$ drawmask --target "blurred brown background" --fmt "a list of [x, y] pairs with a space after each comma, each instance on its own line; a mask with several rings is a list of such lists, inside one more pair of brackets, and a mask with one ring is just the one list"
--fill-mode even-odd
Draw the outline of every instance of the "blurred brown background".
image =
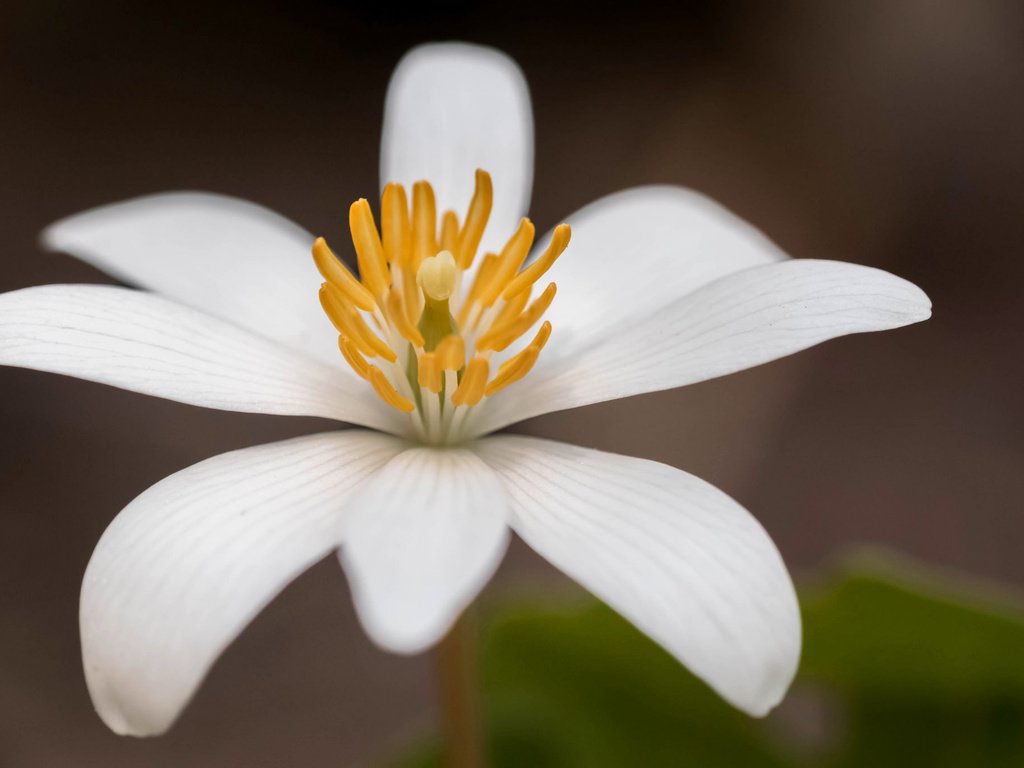
[[[1024, 273], [1020, 233], [1024, 187], [1024, 6], [1014, 0], [941, 0], [682, 4], [669, 14], [637, 4], [582, 4], [571, 14], [538, 4], [422, 4], [417, 16], [317, 2], [178, 3], [162, 14], [152, 4], [7, 0], [0, 15], [0, 290], [50, 282], [108, 282], [105, 276], [67, 257], [41, 254], [34, 239], [44, 224], [85, 208], [154, 191], [194, 187], [253, 199], [340, 243], [347, 202], [377, 191], [378, 133], [387, 78], [402, 52], [419, 41], [458, 38], [499, 46], [520, 61], [532, 88], [538, 137], [533, 216], [541, 231], [592, 199], [631, 185], [664, 182], [695, 186], [751, 220], [796, 257], [833, 258], [884, 267], [920, 284], [935, 301], [930, 322], [895, 332], [846, 338], [759, 369], [697, 386], [538, 419], [520, 429], [674, 464], [712, 481], [747, 505], [769, 529], [796, 574], [814, 573], [845, 543], [881, 541], [936, 563], [1024, 585], [1024, 411], [1022, 379]], [[359, 630], [339, 567], [327, 560], [289, 587], [226, 654], [170, 736], [144, 742], [112, 736], [92, 712], [79, 666], [77, 592], [92, 547], [113, 515], [144, 488], [177, 469], [226, 450], [321, 429], [325, 423], [212, 412], [40, 373], [0, 368], [0, 766], [332, 766], [371, 762], [430, 723], [432, 704], [430, 659], [393, 657], [377, 651]], [[533, 583], [564, 591], [567, 584], [521, 545], [515, 545], [494, 589]]]

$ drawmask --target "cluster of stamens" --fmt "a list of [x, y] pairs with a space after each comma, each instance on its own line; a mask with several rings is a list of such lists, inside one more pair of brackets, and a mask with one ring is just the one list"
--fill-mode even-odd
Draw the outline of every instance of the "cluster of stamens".
[[413, 184], [411, 208], [404, 187], [391, 182], [383, 190], [379, 231], [367, 199], [359, 199], [350, 208], [349, 223], [358, 263], [358, 279], [336, 258], [321, 237], [313, 245], [313, 258], [325, 281], [319, 294], [322, 307], [338, 331], [340, 353], [356, 373], [367, 381], [385, 403], [408, 415], [418, 437], [428, 442], [454, 442], [469, 430], [467, 419], [472, 408], [528, 374], [552, 332], [546, 320], [527, 344], [510, 357], [506, 351], [534, 327], [552, 302], [557, 286], [552, 282], [531, 301], [535, 285], [566, 248], [571, 232], [565, 223], [555, 229], [550, 246], [528, 266], [522, 267], [535, 239], [534, 225], [525, 217], [499, 254], [487, 253], [473, 269], [492, 203], [491, 176], [478, 169], [474, 194], [462, 223], [454, 211], [445, 211], [438, 221], [434, 191], [426, 180]]

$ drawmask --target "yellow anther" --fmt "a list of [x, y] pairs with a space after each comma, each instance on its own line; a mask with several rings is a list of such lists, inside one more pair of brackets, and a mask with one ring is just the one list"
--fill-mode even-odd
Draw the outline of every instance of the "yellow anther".
[[538, 351], [542, 350], [550, 337], [552, 329], [552, 325], [549, 321], [545, 321], [529, 345], [537, 347]]
[[356, 250], [360, 276], [363, 282], [375, 296], [382, 297], [390, 283], [390, 277], [381, 241], [368, 201], [360, 198], [350, 208], [349, 222], [352, 239]]
[[344, 358], [358, 375], [363, 378], [368, 378], [369, 370], [369, 364], [357, 348], [353, 342], [344, 336], [339, 336], [338, 340], [339, 348]]
[[444, 213], [442, 220], [440, 248], [454, 252], [457, 250], [458, 236], [458, 218], [454, 211], [449, 210]]
[[463, 227], [459, 233], [457, 249], [457, 260], [461, 269], [467, 269], [472, 265], [488, 219], [491, 212], [493, 191], [490, 175], [485, 171], [478, 169], [476, 173], [474, 194], [469, 206]]
[[477, 341], [477, 349], [501, 351], [527, 331], [545, 312], [553, 299], [556, 291], [556, 283], [550, 283], [544, 291], [523, 313], [513, 320], [500, 326], [495, 325]]
[[413, 186], [413, 256], [412, 267], [416, 269], [423, 260], [438, 253], [438, 247], [436, 237], [436, 206], [434, 192], [431, 185], [425, 181], [418, 181]]
[[398, 331], [400, 335], [415, 346], [422, 347], [424, 343], [423, 336], [411, 321], [399, 293], [391, 289], [387, 296], [386, 302], [388, 314], [387, 318], [391, 325]]
[[414, 324], [418, 321], [422, 310], [423, 300], [422, 293], [417, 283], [416, 274], [413, 269], [410, 268], [401, 270], [401, 288], [402, 298], [409, 321]]
[[466, 295], [459, 310], [458, 322], [460, 326], [466, 325], [474, 302], [478, 300], [483, 289], [489, 283], [500, 260], [498, 255], [491, 253], [486, 253], [478, 269], [471, 288]]
[[418, 383], [420, 387], [425, 388], [434, 393], [439, 393], [441, 389], [443, 380], [442, 373], [442, 369], [438, 361], [437, 354], [433, 352], [427, 352], [420, 355], [418, 365]]
[[526, 307], [530, 298], [531, 291], [527, 290], [519, 293], [506, 302], [491, 324], [492, 329], [503, 327], [515, 320]]
[[523, 218], [517, 230], [509, 240], [500, 254], [498, 263], [486, 286], [482, 288], [479, 299], [483, 305], [489, 307], [496, 301], [518, 270], [527, 256], [532, 245], [535, 233], [535, 227], [529, 219]]
[[394, 386], [389, 382], [381, 370], [376, 365], [368, 365], [368, 378], [374, 389], [385, 403], [405, 413], [411, 413], [415, 408], [414, 403], [398, 393]]
[[381, 225], [382, 245], [386, 259], [390, 264], [405, 267], [411, 259], [412, 245], [411, 224], [406, 194], [403, 185], [390, 183], [385, 186], [382, 198], [381, 211]]
[[352, 341], [360, 352], [369, 357], [379, 356], [390, 362], [397, 360], [397, 356], [393, 350], [370, 329], [358, 312], [346, 305], [342, 293], [330, 283], [326, 283], [321, 286], [319, 295], [321, 306], [338, 331]]
[[321, 237], [312, 246], [314, 262], [326, 281], [318, 293], [322, 307], [339, 334], [338, 349], [356, 375], [366, 379], [385, 403], [414, 417], [410, 432], [425, 440], [459, 441], [468, 435], [464, 409], [451, 419], [450, 407], [470, 407], [526, 375], [534, 365], [552, 330], [545, 321], [530, 343], [497, 367], [493, 381], [491, 359], [536, 326], [554, 298], [556, 287], [552, 282], [536, 299], [534, 285], [567, 247], [570, 229], [563, 224], [555, 229], [551, 243], [534, 263], [524, 268], [536, 234], [530, 219], [524, 218], [499, 254], [485, 253], [474, 276], [467, 272], [475, 260], [492, 209], [493, 187], [489, 174], [478, 169], [473, 196], [464, 219], [449, 209], [439, 216], [434, 190], [427, 181], [418, 181], [409, 190], [394, 182], [386, 185], [381, 196], [379, 223], [365, 198], [350, 206], [349, 223], [358, 262], [358, 277], [339, 260]]
[[533, 284], [543, 276], [566, 248], [572, 235], [569, 225], [561, 224], [554, 229], [551, 243], [542, 255], [513, 279], [504, 290], [503, 296], [506, 300]]
[[489, 382], [485, 389], [485, 395], [490, 396], [507, 386], [521, 379], [528, 374], [536, 362], [551, 333], [551, 326], [550, 322], [545, 322], [531, 343], [517, 354], [503, 363], [494, 379]]
[[344, 265], [336, 257], [321, 236], [314, 243], [312, 251], [316, 267], [323, 277], [341, 291], [349, 301], [362, 310], [371, 311], [376, 307], [376, 302], [372, 293], [354, 277]]
[[450, 334], [440, 341], [435, 351], [440, 368], [444, 370], [452, 370], [456, 371], [462, 368], [465, 363], [465, 341], [459, 334]]
[[477, 404], [483, 397], [489, 373], [489, 363], [484, 357], [474, 357], [467, 365], [461, 381], [452, 396], [452, 402], [457, 406], [467, 405], [472, 406]]
[[442, 251], [435, 256], [428, 257], [422, 261], [417, 273], [417, 282], [427, 297], [436, 301], [446, 301], [455, 290], [458, 271], [454, 257], [449, 251]]

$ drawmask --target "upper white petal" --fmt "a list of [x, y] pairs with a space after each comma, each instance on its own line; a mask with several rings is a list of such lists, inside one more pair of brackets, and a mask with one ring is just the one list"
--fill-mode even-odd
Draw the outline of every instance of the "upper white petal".
[[533, 173], [533, 121], [528, 88], [520, 69], [510, 58], [495, 49], [461, 43], [427, 44], [406, 53], [392, 76], [387, 95], [381, 150], [381, 183], [398, 182], [407, 185], [427, 179], [435, 188], [438, 210], [454, 209], [462, 221], [473, 193], [475, 169], [482, 168], [491, 174], [493, 182], [493, 208], [480, 250], [496, 250], [512, 233], [529, 205]]
[[141, 494], [114, 519], [97, 546], [84, 576], [80, 608], [82, 651], [87, 683], [96, 709], [109, 727], [120, 734], [151, 735], [166, 731], [189, 700], [217, 657], [246, 625], [287, 583], [337, 545], [337, 518], [352, 489], [403, 447], [397, 439], [365, 431], [349, 431], [309, 436], [219, 455], [172, 475]]
[[71, 254], [132, 285], [147, 288], [332, 363], [337, 359], [336, 334], [320, 309], [317, 293], [321, 281], [309, 253], [315, 238], [296, 224], [257, 204], [221, 195], [196, 192], [173, 192], [142, 197], [93, 209], [56, 222], [45, 230], [41, 238], [47, 248]]
[[343, 517], [341, 559], [350, 580], [357, 611], [369, 635], [384, 648], [401, 653], [416, 653], [439, 641], [494, 572], [507, 546], [507, 498], [495, 473], [474, 454], [464, 449], [412, 448], [399, 455], [367, 482], [350, 502]]
[[337, 375], [340, 365], [331, 367], [202, 312], [152, 294], [120, 287], [96, 285], [44, 285], [0, 294], [0, 364], [60, 373], [189, 404], [234, 411], [327, 417], [387, 430], [397, 429], [395, 416], [360, 379]]
[[818, 343], [847, 334], [896, 328], [929, 318], [930, 300], [916, 285], [881, 270], [847, 263], [804, 259], [784, 261], [745, 269], [721, 278], [668, 305], [654, 315], [607, 335], [580, 353], [531, 374], [508, 390], [508, 398], [496, 397], [477, 428], [485, 432], [542, 413], [686, 385], [759, 365], [789, 355]]
[[479, 452], [498, 472], [512, 497], [512, 527], [532, 547], [611, 606], [673, 654], [728, 701], [752, 715], [762, 716], [780, 701], [795, 674], [800, 652], [800, 617], [795, 592], [779, 553], [761, 526], [740, 505], [709, 484], [679, 470], [660, 464], [532, 438], [501, 436], [480, 440]]
[[[571, 243], [543, 280], [557, 282], [558, 294], [545, 316], [553, 325], [554, 333], [538, 364], [537, 371], [585, 348], [596, 339], [660, 311], [667, 304], [720, 277], [745, 268], [787, 259], [786, 255], [755, 228], [705, 196], [688, 189], [672, 186], [649, 186], [625, 190], [600, 199], [568, 217], [572, 230]], [[537, 252], [548, 246], [551, 234], [538, 242]]]

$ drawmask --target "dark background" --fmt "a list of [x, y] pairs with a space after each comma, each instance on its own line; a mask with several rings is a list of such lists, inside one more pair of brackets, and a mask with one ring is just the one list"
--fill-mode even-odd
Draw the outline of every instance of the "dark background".
[[[688, 388], [536, 419], [518, 429], [671, 463], [710, 480], [743, 502], [766, 525], [797, 576], [814, 575], [850, 542], [883, 542], [928, 561], [1019, 586], [1024, 583], [1024, 411], [1022, 379], [1024, 268], [1019, 235], [1024, 189], [1024, 8], [1016, 1], [710, 2], [649, 11], [638, 3], [586, 3], [569, 13], [541, 3], [424, 5], [413, 16], [313, 2], [178, 3], [162, 14], [153, 3], [5, 1], [0, 17], [0, 290], [51, 282], [109, 282], [102, 274], [67, 257], [40, 253], [35, 236], [47, 222], [93, 206], [155, 191], [192, 188], [231, 194], [266, 204], [334, 242], [343, 242], [343, 213], [352, 198], [377, 193], [378, 140], [384, 92], [391, 69], [408, 46], [427, 40], [462, 39], [499, 46], [520, 61], [533, 91], [537, 160], [532, 215], [541, 231], [598, 196], [634, 185], [661, 181], [697, 187], [753, 222], [794, 256], [841, 259], [882, 267], [922, 285], [936, 305], [930, 322], [899, 331], [847, 338], [748, 372]], [[111, 735], [92, 712], [79, 665], [77, 590], [93, 545], [117, 510], [161, 477], [220, 451], [322, 429], [324, 422], [212, 412], [41, 373], [0, 368], [0, 766], [331, 766], [373, 761], [429, 726], [433, 706], [430, 657], [401, 658], [376, 651], [358, 627], [340, 568], [329, 559], [296, 581], [229, 650], [169, 736], [144, 742]], [[491, 591], [571, 587], [518, 543]]]

